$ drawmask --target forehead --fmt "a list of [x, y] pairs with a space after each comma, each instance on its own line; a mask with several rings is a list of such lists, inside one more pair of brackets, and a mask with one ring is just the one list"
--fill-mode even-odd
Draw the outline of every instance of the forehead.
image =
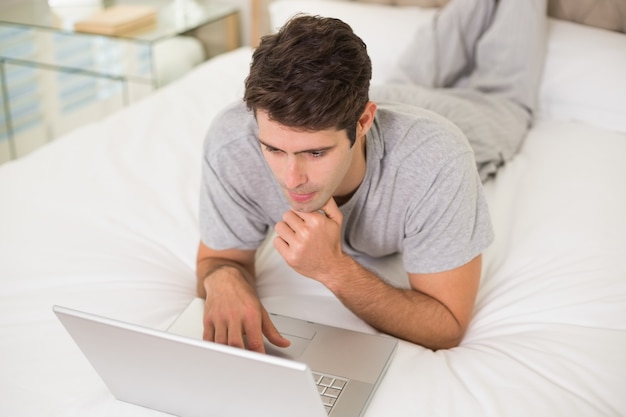
[[286, 126], [270, 119], [265, 111], [258, 110], [256, 117], [259, 130], [259, 140], [268, 145], [284, 150], [289, 150], [296, 151], [304, 149], [311, 149], [335, 146], [343, 140], [349, 141], [346, 131], [332, 128], [314, 131]]

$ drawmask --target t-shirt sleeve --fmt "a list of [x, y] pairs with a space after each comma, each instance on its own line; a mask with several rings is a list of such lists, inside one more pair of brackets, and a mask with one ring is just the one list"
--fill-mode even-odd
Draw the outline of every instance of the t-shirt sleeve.
[[246, 166], [246, 162], [237, 160], [237, 158], [246, 158], [241, 153], [224, 151], [220, 148], [215, 148], [210, 142], [214, 133], [210, 131], [205, 142], [202, 164], [202, 173], [199, 203], [199, 230], [202, 243], [215, 250], [234, 249], [252, 250], [260, 246], [268, 231], [268, 223], [255, 208], [255, 203], [247, 193], [246, 188], [250, 182], [250, 175], [241, 168]]
[[462, 266], [480, 254], [493, 240], [494, 236], [487, 205], [472, 153], [466, 152], [449, 161], [435, 176], [427, 192], [413, 201], [407, 216], [405, 234], [403, 245], [403, 263], [407, 272], [418, 273], [432, 273], [446, 271]]

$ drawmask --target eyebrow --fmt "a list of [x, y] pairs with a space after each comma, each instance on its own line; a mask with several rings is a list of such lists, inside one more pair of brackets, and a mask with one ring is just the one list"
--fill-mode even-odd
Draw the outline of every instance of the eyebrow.
[[[319, 148], [317, 148], [307, 149], [295, 152], [296, 156], [297, 154], [310, 153], [321, 152], [325, 152], [334, 148], [336, 146], [332, 145], [334, 146], [330, 146]], [[284, 152], [283, 150], [265, 142], [258, 138], [258, 142], [262, 145], [268, 148], [273, 149]]]

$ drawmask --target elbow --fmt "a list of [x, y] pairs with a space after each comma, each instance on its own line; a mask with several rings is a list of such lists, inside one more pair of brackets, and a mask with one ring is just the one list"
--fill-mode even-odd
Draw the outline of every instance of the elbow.
[[448, 349], [458, 347], [462, 342], [469, 326], [470, 319], [469, 315], [463, 315], [459, 316], [454, 314], [450, 309], [446, 308], [447, 314], [442, 315], [435, 332], [431, 333], [433, 334], [432, 346], [428, 346], [433, 350]]
[[443, 328], [438, 332], [437, 336], [432, 339], [429, 344], [424, 346], [434, 351], [446, 349], [451, 349], [459, 346], [464, 338], [466, 328], [465, 328], [455, 321], [453, 324], [448, 327]]
[[434, 351], [447, 349], [451, 349], [457, 347], [458, 347], [463, 339], [463, 334], [455, 337], [451, 337], [443, 338], [435, 343], [429, 348]]

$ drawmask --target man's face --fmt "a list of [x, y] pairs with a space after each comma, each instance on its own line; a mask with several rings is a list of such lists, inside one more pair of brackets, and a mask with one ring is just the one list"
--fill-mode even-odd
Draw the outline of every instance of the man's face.
[[[294, 210], [308, 212], [318, 210], [333, 196], [342, 196], [353, 192], [360, 182], [364, 173], [355, 167], [364, 166], [364, 155], [356, 150], [358, 143], [351, 147], [346, 131], [330, 129], [312, 132], [291, 129], [269, 119], [266, 112], [257, 110], [257, 119], [259, 130], [259, 141], [265, 158], [268, 164], [291, 206]], [[355, 163], [355, 152], [358, 158], [363, 158], [362, 163]]]

